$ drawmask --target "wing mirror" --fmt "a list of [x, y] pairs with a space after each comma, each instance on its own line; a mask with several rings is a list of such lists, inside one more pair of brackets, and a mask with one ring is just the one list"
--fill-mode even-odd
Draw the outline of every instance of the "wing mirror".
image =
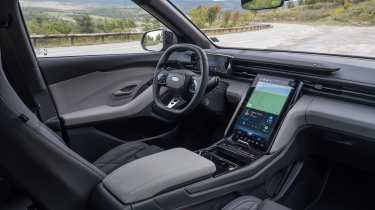
[[241, 4], [243, 9], [250, 10], [261, 10], [277, 8], [283, 6], [284, 2], [284, 0], [241, 0]]
[[162, 51], [166, 49], [172, 45], [177, 43], [177, 38], [174, 33], [168, 30], [163, 29], [159, 29], [157, 30], [149, 31], [144, 33], [142, 38], [141, 41], [142, 48], [147, 51]]

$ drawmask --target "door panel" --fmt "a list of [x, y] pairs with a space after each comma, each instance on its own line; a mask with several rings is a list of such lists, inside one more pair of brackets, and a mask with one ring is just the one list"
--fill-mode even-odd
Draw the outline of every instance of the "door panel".
[[46, 79], [60, 115], [64, 120], [66, 126], [82, 126], [89, 124], [121, 118], [132, 118], [152, 103], [152, 91], [149, 87], [157, 61], [161, 53], [148, 53], [146, 54], [134, 54], [128, 55], [68, 57], [50, 58], [40, 58], [40, 65]]
[[136, 68], [130, 68], [123, 70], [119, 70], [107, 72], [99, 72], [99, 71], [90, 73], [54, 84], [49, 87], [58, 106], [59, 112], [62, 115], [101, 106], [117, 107], [128, 103], [133, 99], [134, 99], [140, 89], [149, 82], [152, 77], [153, 71], [152, 67], [140, 67]]
[[93, 72], [100, 71], [105, 72], [109, 71], [113, 71], [121, 69], [125, 70], [131, 67], [155, 67], [161, 55], [161, 52], [155, 52], [153, 53], [139, 53], [135, 54], [113, 55], [85, 56], [60, 57], [44, 58], [39, 58], [39, 64], [49, 85], [83, 75]]

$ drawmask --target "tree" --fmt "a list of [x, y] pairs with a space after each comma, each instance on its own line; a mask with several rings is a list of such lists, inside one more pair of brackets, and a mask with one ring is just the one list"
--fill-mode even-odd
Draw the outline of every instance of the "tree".
[[223, 27], [227, 27], [230, 23], [231, 18], [232, 14], [232, 11], [225, 11], [223, 17], [223, 21], [222, 25]]
[[77, 25], [78, 31], [78, 32], [83, 33], [93, 33], [95, 27], [92, 18], [87, 14], [83, 15], [76, 16], [73, 18]]
[[154, 19], [149, 19], [149, 20], [144, 22], [142, 25], [144, 31], [149, 31], [153, 30], [160, 29], [162, 26], [158, 20]]
[[249, 11], [246, 11], [242, 13], [241, 18], [241, 25], [247, 25], [255, 19], [255, 14], [253, 12]]
[[195, 25], [196, 24], [199, 28], [204, 28], [207, 22], [208, 7], [202, 6], [198, 6], [198, 7], [191, 10], [189, 16], [190, 14], [191, 19]]
[[239, 25], [240, 21], [241, 15], [239, 11], [237, 11], [233, 14], [232, 19], [232, 25], [235, 26]]
[[51, 25], [52, 31], [56, 32], [60, 34], [67, 34], [71, 33], [73, 29], [72, 24], [68, 21], [63, 20], [59, 19], [60, 20], [56, 20], [52, 22], [51, 21]]
[[48, 17], [44, 15], [34, 15], [36, 16], [32, 16], [31, 20], [27, 21], [26, 23], [28, 27], [29, 32], [32, 34], [45, 34], [45, 32], [43, 30], [45, 23], [48, 23]]
[[287, 4], [288, 9], [294, 8], [295, 7], [295, 3], [291, 1], [288, 1]]
[[219, 4], [215, 4], [217, 5], [210, 6], [207, 11], [207, 22], [208, 22], [211, 27], [212, 25], [216, 20], [219, 16], [221, 11], [221, 6]]

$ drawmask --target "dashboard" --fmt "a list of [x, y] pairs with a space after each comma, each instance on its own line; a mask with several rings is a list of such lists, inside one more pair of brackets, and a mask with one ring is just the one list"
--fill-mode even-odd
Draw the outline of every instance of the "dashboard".
[[[245, 140], [245, 143], [264, 151], [274, 152], [286, 145], [292, 139], [291, 132], [306, 125], [332, 129], [332, 130], [375, 141], [375, 60], [360, 58], [277, 52], [261, 52], [232, 49], [207, 50], [209, 58], [210, 75], [219, 75], [228, 85], [226, 97], [229, 101], [238, 105], [238, 112], [226, 130], [226, 136], [235, 135], [235, 139]], [[254, 103], [257, 104], [257, 99], [251, 100], [251, 93], [255, 87], [250, 86], [257, 80], [257, 75], [263, 75], [294, 80], [303, 83], [303, 87], [293, 87], [301, 95], [297, 105], [285, 116], [281, 116], [282, 124], [276, 118], [276, 123], [268, 126], [269, 131], [262, 130], [267, 123], [267, 118], [278, 111], [283, 106], [273, 107], [252, 107]], [[273, 133], [277, 129], [277, 138]], [[348, 116], [348, 112], [353, 113]]]

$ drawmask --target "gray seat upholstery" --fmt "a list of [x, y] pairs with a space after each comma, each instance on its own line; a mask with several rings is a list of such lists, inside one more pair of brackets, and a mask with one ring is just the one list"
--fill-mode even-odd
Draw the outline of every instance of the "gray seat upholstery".
[[[21, 187], [32, 196], [33, 200], [43, 209], [64, 210], [81, 210], [85, 208], [92, 192], [104, 178], [108, 172], [112, 171], [122, 163], [126, 163], [137, 158], [162, 150], [160, 148], [152, 147], [141, 143], [137, 143], [126, 145], [121, 145], [103, 156], [95, 163], [98, 167], [92, 164], [67, 147], [60, 137], [41, 122], [26, 106], [18, 96], [10, 84], [3, 70], [0, 52], [0, 147], [0, 164], [6, 171], [9, 176]], [[130, 154], [124, 154], [121, 152], [127, 152]]]
[[270, 200], [266, 200], [262, 201], [261, 199], [251, 196], [243, 196], [234, 200], [226, 205], [222, 210], [290, 210], [290, 209], [286, 207], [276, 203]]
[[156, 146], [151, 146], [146, 144], [142, 142], [133, 142], [127, 143], [116, 147], [103, 155], [98, 159], [93, 164], [105, 173], [109, 174], [114, 170], [125, 164], [137, 159], [156, 153], [160, 152], [163, 150]]

